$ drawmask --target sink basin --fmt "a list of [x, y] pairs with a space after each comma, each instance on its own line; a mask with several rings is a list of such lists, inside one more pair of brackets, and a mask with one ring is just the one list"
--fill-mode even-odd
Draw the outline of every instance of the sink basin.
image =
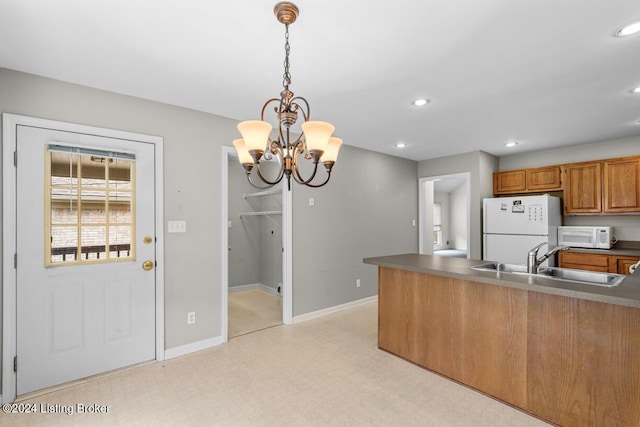
[[560, 280], [583, 283], [600, 286], [611, 287], [617, 286], [625, 277], [624, 275], [618, 274], [569, 269], [546, 267], [539, 270], [537, 274], [548, 277]]
[[503, 263], [487, 263], [485, 264], [479, 265], [471, 267], [473, 269], [483, 271], [487, 271], [509, 273], [520, 273], [527, 274], [527, 269], [526, 265], [513, 264]]
[[[541, 267], [536, 274], [530, 274], [533, 276], [537, 275], [556, 280], [607, 287], [613, 287], [618, 285], [625, 277], [624, 275], [609, 273], [587, 271], [552, 267]], [[528, 274], [526, 265], [502, 263], [487, 263], [471, 267], [473, 269], [483, 271], [488, 271], [501, 273]]]

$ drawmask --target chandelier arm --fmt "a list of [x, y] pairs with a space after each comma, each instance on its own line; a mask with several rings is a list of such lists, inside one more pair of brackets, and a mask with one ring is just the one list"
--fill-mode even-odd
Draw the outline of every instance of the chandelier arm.
[[263, 106], [261, 112], [261, 120], [265, 121], [264, 120], [264, 117], [266, 109], [272, 102], [281, 102], [281, 99], [277, 98], [272, 98], [268, 100], [267, 100]]
[[297, 158], [302, 152], [300, 149], [301, 143], [296, 145], [296, 149], [294, 159], [294, 178], [298, 183], [303, 185], [307, 185], [315, 178], [318, 168], [318, 162], [314, 162], [314, 168], [313, 172], [309, 178], [305, 180], [301, 175], [297, 166]]
[[260, 164], [256, 165], [254, 168], [257, 172], [260, 179], [267, 184], [271, 186], [275, 185], [281, 181], [284, 175], [284, 159], [281, 163], [280, 171], [279, 171], [277, 179], [274, 181], [270, 181], [266, 178], [265, 178], [261, 172], [260, 168]]
[[260, 186], [255, 184], [251, 179], [251, 175], [249, 174], [247, 174], [247, 179], [250, 185], [255, 188], [261, 190], [265, 190], [273, 187], [276, 184], [265, 185], [267, 186]]
[[331, 175], [331, 171], [327, 171], [327, 176], [325, 180], [325, 181], [320, 184], [313, 184], [309, 183], [305, 184], [306, 186], [314, 188], [318, 188], [323, 186], [327, 184], [329, 182]]
[[[307, 100], [303, 97], [295, 97], [291, 99], [291, 103], [292, 105], [296, 105], [302, 112], [303, 116], [305, 122], [309, 120], [310, 118], [310, 106]], [[297, 102], [295, 101], [302, 101], [306, 107], [306, 109], [304, 108]]]

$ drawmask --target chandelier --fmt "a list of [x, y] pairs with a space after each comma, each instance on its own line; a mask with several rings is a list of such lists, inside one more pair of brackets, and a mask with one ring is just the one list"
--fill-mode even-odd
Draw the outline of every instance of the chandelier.
[[[312, 187], [321, 187], [330, 180], [332, 167], [335, 164], [342, 139], [333, 137], [334, 126], [326, 122], [310, 120], [310, 106], [305, 98], [297, 96], [288, 88], [291, 83], [289, 56], [290, 52], [289, 37], [289, 25], [294, 23], [299, 13], [297, 6], [288, 2], [280, 2], [275, 5], [274, 12], [279, 22], [285, 25], [285, 52], [283, 88], [279, 98], [271, 98], [263, 105], [260, 120], [252, 120], [239, 123], [237, 127], [243, 138], [232, 141], [238, 153], [239, 161], [245, 170], [249, 183], [254, 187], [262, 189], [272, 187], [286, 177], [288, 189], [291, 190], [291, 177], [300, 184]], [[274, 177], [266, 177], [261, 168], [261, 160], [278, 162], [280, 168]], [[271, 133], [273, 126], [264, 119], [265, 113], [272, 104], [277, 120], [277, 136], [272, 140]], [[296, 137], [291, 134], [290, 127], [297, 122], [299, 113], [303, 116], [302, 133]], [[324, 181], [313, 182], [317, 175], [319, 162], [323, 164], [326, 172]], [[306, 167], [308, 175], [304, 178], [300, 168], [302, 160], [311, 161], [311, 166]], [[252, 179], [256, 174], [262, 183], [256, 184]]]

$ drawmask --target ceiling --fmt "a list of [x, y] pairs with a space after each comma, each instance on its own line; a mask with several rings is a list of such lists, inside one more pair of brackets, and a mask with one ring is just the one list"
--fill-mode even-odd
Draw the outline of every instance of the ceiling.
[[[454, 0], [395, 0], [391, 2], [364, 0], [296, 0], [301, 15], [290, 28], [292, 91], [310, 101], [312, 119], [331, 121], [346, 144], [416, 160], [482, 150], [498, 156], [559, 146], [640, 136], [640, 95], [630, 91], [640, 85], [640, 34], [622, 38], [613, 37], [618, 28], [640, 19], [640, 3], [636, 0]], [[56, 79], [199, 110], [239, 120], [258, 119], [264, 101], [280, 95], [284, 55], [284, 28], [271, 13], [276, 1], [255, 0], [229, 1], [205, 0], [115, 0], [105, 1], [67, 0], [0, 0], [0, 66]], [[410, 104], [417, 97], [430, 98], [430, 103], [420, 109]], [[506, 141], [519, 141], [517, 147], [505, 148]], [[393, 147], [398, 141], [408, 144], [403, 150]]]

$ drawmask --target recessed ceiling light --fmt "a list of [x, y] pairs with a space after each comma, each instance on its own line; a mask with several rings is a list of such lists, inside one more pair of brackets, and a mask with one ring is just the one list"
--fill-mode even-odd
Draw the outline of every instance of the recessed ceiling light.
[[510, 147], [508, 148], [516, 146], [519, 143], [515, 141], [510, 141], [505, 144], [505, 147]]
[[395, 147], [398, 148], [403, 148], [407, 147], [407, 144], [405, 143], [399, 143], [395, 144]]
[[412, 105], [418, 107], [426, 105], [430, 102], [430, 100], [425, 98], [419, 98], [412, 101]]
[[616, 36], [619, 37], [624, 37], [632, 35], [637, 33], [640, 32], [640, 21], [628, 25], [624, 27], [623, 27], [616, 32]]
[[640, 86], [635, 88], [631, 91], [633, 92], [631, 93], [640, 94]]

